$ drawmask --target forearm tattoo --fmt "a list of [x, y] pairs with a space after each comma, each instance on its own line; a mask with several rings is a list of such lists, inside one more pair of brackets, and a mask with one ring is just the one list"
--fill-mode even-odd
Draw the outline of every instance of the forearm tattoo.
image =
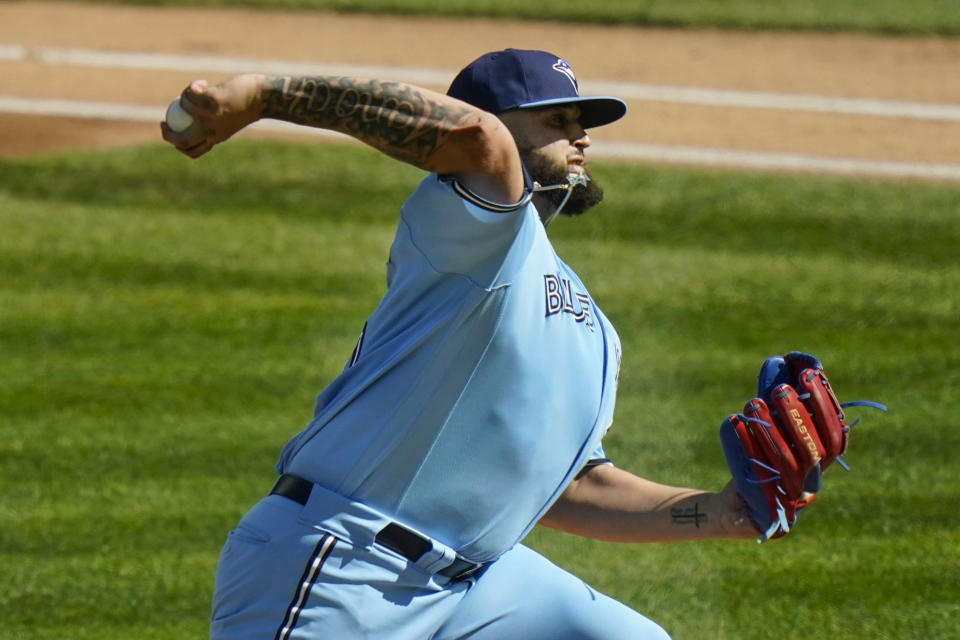
[[350, 135], [391, 155], [414, 164], [423, 165], [454, 129], [467, 123], [476, 113], [468, 108], [452, 109], [430, 97], [418, 88], [402, 83], [344, 77], [268, 77], [263, 117], [283, 120], [299, 124], [338, 131]]
[[708, 518], [707, 514], [699, 510], [699, 503], [694, 503], [694, 506], [675, 507], [671, 509], [671, 519], [674, 524], [687, 526], [691, 525], [698, 529], [705, 525]]

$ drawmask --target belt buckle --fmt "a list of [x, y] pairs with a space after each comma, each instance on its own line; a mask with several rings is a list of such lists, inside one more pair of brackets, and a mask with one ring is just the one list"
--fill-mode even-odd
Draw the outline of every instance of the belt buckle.
[[455, 563], [459, 562], [466, 563], [467, 567], [461, 571], [450, 577], [450, 580], [456, 582], [468, 578], [476, 573], [486, 565], [483, 563], [476, 563], [460, 558], [459, 557]]
[[[376, 535], [375, 542], [406, 558], [410, 562], [417, 563], [428, 552], [434, 548], [432, 541], [413, 531], [395, 523], [389, 523]], [[470, 577], [486, 566], [486, 563], [477, 563], [456, 555], [453, 561], [448, 565], [438, 570], [434, 569], [425, 569], [432, 573], [445, 577], [452, 581], [458, 581]]]

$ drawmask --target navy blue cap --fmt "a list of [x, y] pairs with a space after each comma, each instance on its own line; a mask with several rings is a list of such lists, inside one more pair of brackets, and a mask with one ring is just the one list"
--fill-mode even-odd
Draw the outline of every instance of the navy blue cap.
[[511, 109], [532, 109], [555, 105], [576, 104], [581, 110], [580, 124], [586, 129], [608, 124], [622, 117], [626, 112], [627, 106], [621, 99], [608, 96], [580, 97], [578, 84], [571, 67], [567, 61], [546, 51], [507, 49], [485, 54], [464, 68], [453, 81], [446, 94], [497, 115]]

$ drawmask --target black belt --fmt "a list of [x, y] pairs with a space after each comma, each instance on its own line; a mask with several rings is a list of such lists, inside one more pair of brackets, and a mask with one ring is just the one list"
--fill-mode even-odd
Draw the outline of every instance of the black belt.
[[[375, 542], [394, 551], [414, 563], [433, 548], [433, 542], [411, 530], [394, 523], [389, 523], [375, 536]], [[281, 495], [305, 506], [312, 491], [313, 483], [290, 474], [282, 474], [270, 491], [270, 495]], [[457, 556], [453, 563], [435, 573], [455, 581], [464, 579], [474, 574], [487, 565], [483, 563], [476, 563]]]

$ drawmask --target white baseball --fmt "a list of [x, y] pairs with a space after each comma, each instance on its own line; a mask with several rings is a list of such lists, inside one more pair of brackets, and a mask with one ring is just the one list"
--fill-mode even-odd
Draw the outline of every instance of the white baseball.
[[179, 97], [171, 102], [167, 109], [165, 119], [168, 126], [175, 132], [182, 132], [189, 128], [195, 122], [193, 117], [182, 108]]

